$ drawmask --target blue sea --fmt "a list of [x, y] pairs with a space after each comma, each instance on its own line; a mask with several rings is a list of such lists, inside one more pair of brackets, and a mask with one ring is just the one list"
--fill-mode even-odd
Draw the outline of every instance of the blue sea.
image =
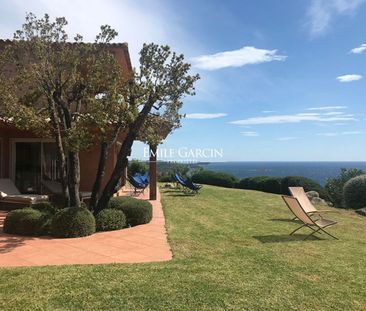
[[356, 168], [361, 169], [366, 172], [366, 162], [210, 162], [212, 163], [199, 164], [205, 169], [229, 173], [240, 179], [245, 177], [264, 176], [277, 176], [281, 177], [288, 176], [304, 176], [312, 179], [323, 185], [326, 183], [327, 178], [338, 176], [341, 168]]

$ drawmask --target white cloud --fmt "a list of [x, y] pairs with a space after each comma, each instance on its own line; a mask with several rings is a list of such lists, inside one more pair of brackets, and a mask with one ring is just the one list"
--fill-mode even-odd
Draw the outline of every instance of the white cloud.
[[336, 79], [340, 82], [349, 82], [356, 81], [362, 79], [362, 75], [354, 74], [345, 74], [347, 75], [342, 75], [337, 77]]
[[271, 110], [265, 110], [261, 112], [266, 114], [270, 113], [274, 113], [277, 111]]
[[331, 137], [338, 136], [338, 133], [330, 132], [328, 133], [319, 133], [315, 134], [318, 136], [322, 136]]
[[329, 116], [322, 114], [308, 114], [298, 113], [300, 114], [286, 115], [274, 115], [262, 117], [257, 117], [249, 118], [241, 120], [233, 121], [229, 122], [232, 124], [241, 125], [251, 125], [272, 124], [279, 124], [294, 123], [298, 123], [307, 121], [324, 122], [349, 121], [356, 121], [353, 115], [345, 114], [334, 116]]
[[362, 133], [359, 131], [346, 131], [341, 133], [343, 134], [341, 135], [357, 135]]
[[336, 111], [332, 111], [334, 112], [329, 112], [323, 114], [325, 115], [329, 115], [327, 116], [336, 115], [342, 115], [343, 113], [344, 112]]
[[212, 119], [221, 118], [227, 116], [227, 114], [225, 113], [192, 113], [190, 114], [186, 114], [186, 118], [189, 119]]
[[364, 44], [366, 43], [362, 44], [358, 47], [351, 49], [351, 51], [350, 52], [354, 54], [359, 54], [363, 53], [366, 49], [366, 44]]
[[345, 132], [338, 133], [334, 132], [324, 133], [318, 133], [315, 135], [320, 136], [332, 137], [340, 135], [357, 135], [362, 133], [359, 131], [343, 131]]
[[351, 15], [356, 12], [359, 7], [365, 0], [312, 0], [306, 14], [307, 20], [306, 25], [308, 26], [311, 36], [315, 37], [321, 35], [325, 33], [329, 30], [331, 24], [336, 17], [340, 15]]
[[[138, 64], [138, 54], [144, 42], [153, 42], [161, 44], [169, 44], [175, 51], [188, 53], [192, 47], [197, 47], [201, 49], [200, 42], [193, 41], [193, 37], [185, 31], [177, 18], [177, 13], [171, 10], [160, 1], [154, 1], [142, 0], [138, 1], [128, 0], [121, 1], [117, 0], [90, 0], [86, 2], [85, 0], [65, 0], [61, 1], [39, 0], [26, 1], [18, 0], [9, 1], [5, 4], [1, 0], [2, 6], [0, 13], [1, 28], [0, 26], [0, 36], [3, 38], [11, 38], [15, 30], [20, 28], [25, 19], [25, 12], [34, 12], [38, 17], [42, 17], [46, 12], [50, 14], [51, 18], [62, 16], [66, 17], [69, 23], [67, 26], [68, 32], [72, 38], [77, 33], [83, 35], [86, 41], [93, 42], [96, 34], [100, 31], [100, 26], [106, 24], [111, 25], [119, 34], [114, 42], [127, 42], [128, 44], [132, 61], [135, 66]], [[7, 23], [5, 29], [3, 26], [5, 18], [6, 10], [12, 13], [11, 22]]]
[[247, 137], [256, 137], [260, 135], [256, 132], [241, 132], [241, 135]]
[[195, 67], [206, 70], [215, 70], [223, 68], [232, 67], [239, 67], [251, 64], [257, 64], [266, 62], [277, 61], [284, 61], [287, 56], [277, 54], [277, 50], [272, 50], [260, 49], [250, 46], [246, 46], [240, 49], [216, 53], [217, 54], [202, 55], [191, 59]]
[[346, 106], [324, 106], [320, 107], [314, 107], [308, 108], [305, 110], [332, 110], [345, 109], [348, 107]]
[[286, 141], [298, 139], [298, 137], [294, 137], [291, 136], [287, 137], [282, 137], [276, 139], [279, 141]]

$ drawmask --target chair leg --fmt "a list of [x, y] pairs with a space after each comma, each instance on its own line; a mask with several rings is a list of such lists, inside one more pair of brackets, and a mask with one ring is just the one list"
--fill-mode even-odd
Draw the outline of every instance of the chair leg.
[[300, 229], [304, 227], [305, 226], [307, 225], [303, 225], [299, 227], [290, 233], [290, 235], [292, 235]]
[[320, 228], [320, 230], [327, 234], [329, 236], [337, 240], [339, 240], [339, 239], [326, 231], [324, 229]]
[[307, 236], [303, 239], [306, 240], [311, 236], [312, 236], [320, 230], [320, 228], [316, 230], [312, 228], [310, 228], [314, 231], [312, 232]]

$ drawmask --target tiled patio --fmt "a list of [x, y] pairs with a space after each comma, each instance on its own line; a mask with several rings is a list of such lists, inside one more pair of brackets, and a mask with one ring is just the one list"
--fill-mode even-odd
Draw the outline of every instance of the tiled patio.
[[[6, 212], [0, 212], [0, 267], [23, 266], [61, 265], [84, 264], [130, 263], [166, 261], [172, 259], [172, 254], [167, 239], [164, 216], [160, 200], [159, 192], [157, 201], [150, 201], [153, 206], [153, 220], [148, 224], [126, 229], [108, 232], [97, 233], [88, 237], [68, 239], [57, 239], [49, 237], [27, 237], [5, 234], [2, 229]], [[148, 196], [148, 190], [147, 192], [144, 197]]]

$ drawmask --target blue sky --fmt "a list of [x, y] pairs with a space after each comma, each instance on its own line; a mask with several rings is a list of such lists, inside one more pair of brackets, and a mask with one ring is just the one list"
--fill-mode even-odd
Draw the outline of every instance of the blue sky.
[[[128, 42], [133, 63], [137, 65], [137, 54], [143, 42], [155, 42], [170, 45], [175, 51], [184, 53], [187, 60], [193, 64], [192, 71], [200, 73], [201, 79], [197, 84], [197, 95], [184, 101], [184, 111], [187, 115], [180, 128], [170, 135], [161, 147], [178, 155], [178, 150], [215, 149], [223, 153], [223, 158], [201, 158], [197, 160], [240, 161], [281, 160], [285, 161], [316, 160], [340, 161], [345, 160], [365, 161], [366, 110], [365, 105], [366, 81], [366, 38], [364, 31], [366, 24], [366, 0], [297, 0], [217, 1], [213, 0], [189, 1], [87, 1], [76, 0], [52, 1], [10, 1], [0, 0], [0, 38], [10, 38], [14, 30], [22, 24], [26, 12], [30, 11], [40, 15], [47, 12], [52, 16], [65, 16], [69, 21], [69, 30], [71, 34], [79, 32], [88, 40], [92, 40], [100, 25], [108, 23], [120, 33], [117, 41]], [[144, 158], [144, 145], [137, 143], [132, 153], [134, 157]]]

